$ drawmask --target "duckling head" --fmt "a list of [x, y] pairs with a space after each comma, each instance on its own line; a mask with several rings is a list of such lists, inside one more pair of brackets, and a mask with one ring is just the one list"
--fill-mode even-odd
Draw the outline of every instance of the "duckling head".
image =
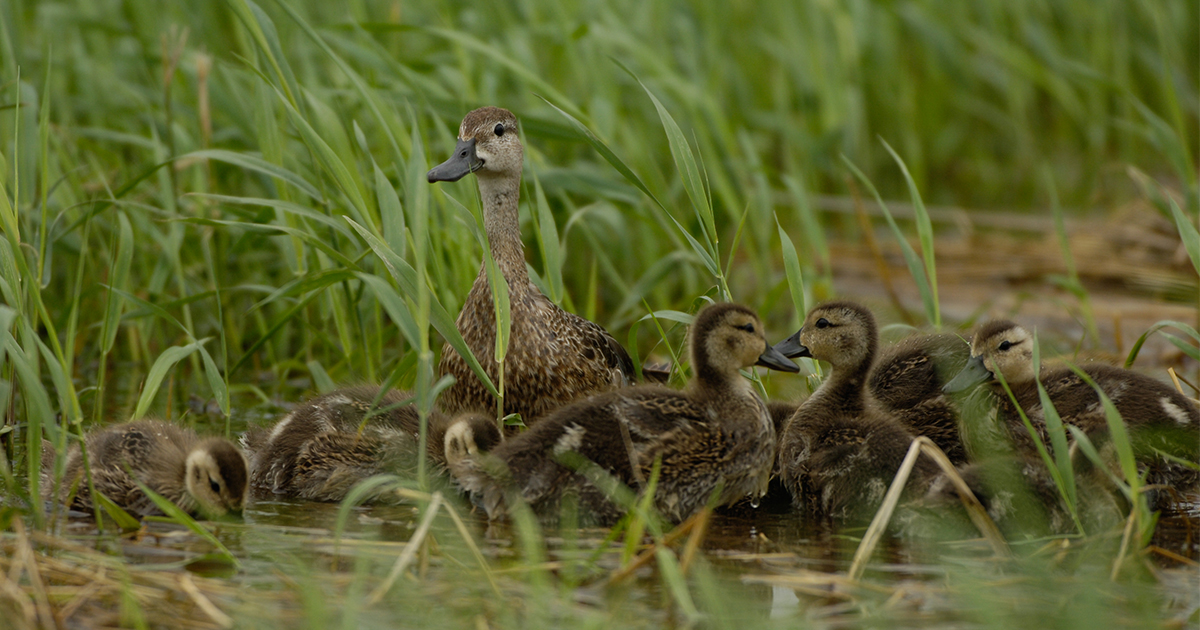
[[457, 181], [472, 171], [479, 177], [519, 177], [523, 166], [523, 148], [518, 136], [517, 118], [509, 111], [500, 107], [488, 106], [471, 111], [466, 115], [461, 124], [454, 153], [450, 158], [427, 173], [427, 178], [430, 183], [442, 181]]
[[692, 326], [691, 335], [692, 362], [700, 381], [723, 380], [737, 375], [738, 370], [756, 365], [782, 371], [799, 372], [798, 367], [766, 342], [762, 322], [753, 311], [741, 305], [729, 303], [719, 303], [707, 307], [698, 314]]
[[972, 355], [964, 369], [943, 387], [946, 392], [963, 391], [980, 383], [995, 380], [995, 375], [998, 371], [1007, 383], [1014, 385], [1032, 382], [1035, 378], [1033, 362], [1033, 337], [1026, 329], [1009, 320], [995, 320], [984, 324], [976, 332], [971, 343]]
[[231, 512], [240, 514], [244, 506], [248, 489], [248, 463], [241, 451], [227, 440], [215, 438], [203, 441], [190, 451], [186, 459], [185, 474], [186, 490], [195, 499], [199, 512], [206, 518], [216, 518]]
[[501, 436], [495, 420], [480, 413], [468, 412], [454, 419], [444, 435], [444, 449], [447, 466], [452, 466], [469, 457], [473, 457], [489, 451], [500, 442]]
[[860, 366], [872, 360], [877, 348], [877, 331], [873, 314], [866, 308], [854, 302], [838, 301], [820, 305], [810, 310], [800, 330], [792, 336], [776, 345], [775, 349], [790, 358], [808, 357], [828, 362], [835, 368]]

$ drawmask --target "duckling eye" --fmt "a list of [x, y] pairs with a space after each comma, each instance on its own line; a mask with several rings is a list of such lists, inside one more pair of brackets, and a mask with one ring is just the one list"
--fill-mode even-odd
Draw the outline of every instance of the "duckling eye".
[[754, 325], [752, 323], [748, 323], [742, 325], [736, 326], [736, 328], [751, 333], [755, 331]]
[[210, 488], [215, 494], [220, 494], [220, 486], [218, 482], [214, 479], [210, 478], [209, 482]]
[[831, 323], [825, 318], [819, 318], [815, 323], [816, 328], [823, 329], [831, 326]]
[[505, 132], [505, 128], [503, 124], [497, 123], [494, 129], [494, 134], [499, 137], [499, 136], [503, 136]]
[[1012, 347], [1013, 343], [1007, 340], [998, 345], [998, 350], [1003, 352], [1008, 350]]

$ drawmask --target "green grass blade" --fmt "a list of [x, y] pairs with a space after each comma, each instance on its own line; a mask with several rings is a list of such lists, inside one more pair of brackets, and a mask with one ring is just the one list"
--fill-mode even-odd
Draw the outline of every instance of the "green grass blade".
[[182, 525], [202, 539], [212, 545], [217, 551], [219, 557], [231, 564], [236, 568], [240, 568], [240, 563], [234, 555], [208, 529], [201, 525], [187, 513], [173, 503], [152, 490], [134, 477], [135, 481], [141, 490], [167, 518], [178, 524]]
[[776, 216], [776, 223], [781, 244], [786, 277], [795, 312], [798, 318], [803, 321], [808, 311], [806, 299], [805, 287], [797, 253], [793, 243]]
[[153, 402], [162, 381], [170, 370], [181, 360], [189, 356], [209, 339], [205, 338], [184, 346], [173, 346], [164, 351], [156, 360], [148, 373], [133, 414], [133, 419], [142, 418], [146, 413]]
[[113, 520], [116, 525], [123, 531], [135, 531], [141, 528], [141, 522], [115, 503], [102, 493], [97, 491], [92, 497], [93, 501], [102, 509], [107, 517]]
[[[431, 295], [430, 312], [430, 323], [442, 336], [464, 359], [472, 370], [492, 395], [499, 397], [499, 392], [465, 342], [449, 314], [435, 296]], [[416, 295], [417, 289], [416, 271], [404, 260], [395, 255], [390, 248], [367, 230], [346, 216], [347, 220], [383, 262], [405, 295]]]
[[538, 244], [543, 256], [543, 275], [546, 280], [550, 299], [556, 304], [561, 305], [564, 292], [562, 273], [562, 253], [556, 223], [536, 172], [530, 174], [534, 186], [535, 210], [533, 216], [535, 223]]
[[922, 262], [915, 252], [874, 186], [866, 176], [843, 154], [842, 160], [852, 173], [870, 192], [881, 209], [900, 247], [910, 273], [919, 291], [927, 318], [932, 325], [940, 322], [940, 312]]
[[[118, 211], [117, 215], [119, 228], [116, 252], [110, 266], [110, 285], [122, 289], [128, 284], [129, 270], [133, 254], [133, 240], [132, 229], [128, 219], [124, 213]], [[110, 291], [107, 297], [107, 302], [102, 327], [102, 337], [101, 352], [106, 355], [111, 351], [118, 331], [123, 301]]]
[[201, 346], [197, 346], [202, 358], [206, 377], [213, 395], [217, 402], [223, 415], [229, 416], [231, 404], [228, 387], [226, 382], [214, 360], [205, 347]]
[[1124, 367], [1127, 369], [1133, 365], [1147, 339], [1153, 334], [1165, 328], [1174, 328], [1183, 332], [1189, 336], [1195, 341], [1200, 342], [1200, 333], [1186, 323], [1172, 320], [1161, 320], [1150, 327], [1147, 331], [1140, 335], [1131, 348], [1124, 363]]
[[[1050, 439], [1054, 454], [1055, 464], [1059, 473], [1057, 478], [1062, 480], [1061, 488], [1071, 510], [1077, 505], [1077, 490], [1073, 472], [1073, 466], [1066, 437], [1066, 430], [1059, 414], [1040, 379], [1036, 379], [1037, 368], [1035, 367], [1035, 375], [1039, 399], [1042, 405], [1047, 434]], [[1033, 341], [1032, 362], [1033, 366], [1040, 366], [1040, 345], [1035, 331]]]
[[181, 162], [195, 160], [214, 160], [226, 163], [269, 176], [292, 186], [314, 200], [319, 201], [323, 200], [323, 196], [315, 186], [296, 173], [258, 157], [232, 151], [217, 149], [209, 149], [188, 153], [175, 158], [174, 162]]
[[685, 189], [692, 203], [698, 219], [704, 230], [706, 248], [712, 258], [717, 259], [719, 240], [711, 203], [692, 149], [685, 136], [669, 112], [643, 82], [635, 76], [641, 86], [654, 104], [667, 137], [672, 156], [683, 180]]
[[389, 284], [379, 277], [359, 272], [356, 276], [369, 287], [390, 318], [399, 328], [411, 347], [420, 348], [420, 332], [419, 327], [412, 315], [409, 306]]
[[1194, 219], [1189, 219], [1173, 198], [1167, 194], [1167, 198], [1175, 224], [1195, 270], [1200, 274], [1200, 232], [1197, 228]]
[[916, 184], [905, 163], [890, 145], [881, 138], [882, 143], [900, 168], [907, 184], [913, 204], [915, 219], [929, 291], [929, 296], [921, 295], [926, 304], [927, 317], [932, 307], [931, 322], [936, 330], [941, 328], [940, 305], [938, 294], [933, 228], [929, 215]]

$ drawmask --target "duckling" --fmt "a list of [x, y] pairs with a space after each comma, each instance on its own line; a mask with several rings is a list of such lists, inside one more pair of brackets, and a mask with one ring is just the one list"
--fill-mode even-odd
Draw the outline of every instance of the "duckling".
[[[1103, 442], [1108, 433], [1106, 415], [1095, 390], [1068, 367], [1045, 369], [1036, 377], [1032, 358], [1034, 339], [1028, 330], [1010, 320], [995, 320], [981, 325], [972, 339], [972, 356], [967, 365], [945, 388], [948, 392], [962, 391], [984, 382], [989, 383], [996, 409], [1019, 453], [1035, 453], [1032, 439], [1012, 401], [994, 376], [998, 373], [1002, 375], [1047, 449], [1052, 450], [1037, 386], [1039, 379], [1064, 424], [1077, 426], [1094, 442]], [[1110, 398], [1130, 430], [1140, 465], [1149, 469], [1146, 483], [1195, 488], [1200, 477], [1195, 471], [1158, 455], [1159, 451], [1194, 462], [1200, 459], [1200, 407], [1176, 390], [1153, 378], [1131, 371], [1110, 366], [1093, 364], [1081, 367]]]
[[[340, 502], [358, 482], [372, 475], [388, 472], [415, 478], [419, 448], [419, 418], [410, 393], [396, 390], [381, 392], [376, 386], [355, 386], [337, 390], [306, 401], [269, 428], [251, 429], [242, 439], [250, 458], [250, 485], [257, 496], [280, 496], [330, 502]], [[448, 444], [453, 436], [455, 452], [475, 453], [488, 450], [501, 439], [495, 422], [480, 414], [468, 414], [454, 418], [435, 412], [427, 422], [427, 460], [435, 471], [446, 469]], [[384, 494], [368, 496], [368, 501], [386, 501]]]
[[[140, 488], [138, 481], [194, 517], [217, 518], [228, 513], [241, 514], [247, 495], [247, 460], [234, 444], [222, 438], [202, 438], [190, 429], [159, 420], [141, 420], [115, 425], [89, 433], [85, 438], [94, 489], [128, 512], [141, 516], [162, 513]], [[41, 485], [43, 496], [57, 496], [63, 503], [75, 491], [71, 507], [83, 511], [92, 511], [92, 501], [86, 481], [81, 449], [76, 444], [67, 454], [64, 477], [60, 486], [55, 488], [51, 469], [44, 470]]]
[[[818, 389], [802, 403], [789, 420], [780, 438], [778, 462], [780, 479], [791, 493], [796, 507], [820, 517], [853, 518], [868, 516], [875, 510], [893, 479], [912, 441], [912, 435], [894, 418], [886, 413], [867, 395], [865, 387], [877, 348], [877, 335], [873, 316], [869, 310], [854, 302], [838, 301], [817, 306], [808, 313], [803, 326], [797, 334], [774, 347], [787, 357], [812, 357], [830, 363], [832, 371]], [[918, 479], [931, 479], [937, 470], [927, 459], [921, 457], [913, 474]]]
[[[548, 412], [573, 400], [630, 384], [635, 371], [627, 351], [601, 326], [558, 308], [529, 280], [518, 219], [518, 202], [523, 164], [523, 148], [519, 138], [517, 120], [510, 111], [496, 107], [484, 107], [468, 113], [461, 123], [454, 155], [427, 173], [428, 182], [457, 181], [469, 173], [475, 173], [483, 206], [486, 233], [495, 261], [508, 285], [511, 311], [511, 333], [504, 369], [504, 414], [518, 414], [530, 426]], [[455, 322], [465, 341], [493, 381], [498, 379], [497, 365], [493, 359], [496, 329], [493, 300], [484, 264]], [[439, 373], [453, 375], [457, 380], [440, 398], [441, 409], [453, 416], [466, 411], [492, 412], [496, 406], [493, 398], [457, 352], [446, 344], [439, 365]]]
[[795, 373], [799, 369], [765, 342], [761, 320], [749, 309], [738, 304], [722, 303], [705, 307], [692, 324], [690, 348], [694, 377], [683, 392], [656, 385], [643, 385], [600, 394], [556, 410], [532, 428], [494, 449], [489, 457], [465, 459], [452, 469], [465, 489], [474, 493], [492, 519], [504, 515], [512, 492], [545, 518], [557, 516], [564, 495], [574, 495], [583, 509], [599, 523], [612, 523], [623, 513], [600, 488], [562, 461], [593, 462], [596, 467], [635, 489], [643, 489], [656, 460], [662, 461], [653, 502], [661, 515], [679, 523], [704, 506], [719, 486], [718, 504], [727, 505], [749, 494], [760, 495], [766, 490], [774, 456], [775, 430], [765, 403], [738, 370], [756, 365]]
[[[911, 335], [885, 349], [878, 360], [873, 359], [866, 380], [866, 389], [876, 405], [890, 417], [899, 422], [912, 434], [928, 437], [956, 464], [965, 463], [967, 455], [958, 427], [960, 413], [957, 406], [942, 390], [943, 385], [964, 366], [969, 355], [969, 348], [958, 336], [947, 334]], [[878, 334], [873, 316], [867, 308], [854, 302], [841, 302], [848, 307], [847, 313], [859, 313], [856, 325], [878, 345]], [[797, 358], [802, 330], [775, 347], [791, 358]]]

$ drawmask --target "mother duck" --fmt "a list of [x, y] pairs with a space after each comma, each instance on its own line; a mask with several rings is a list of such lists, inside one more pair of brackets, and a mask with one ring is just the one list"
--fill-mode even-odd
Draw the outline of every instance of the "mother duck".
[[[504, 414], [520, 414], [526, 424], [573, 400], [630, 384], [635, 373], [628, 353], [609, 333], [595, 323], [564, 311], [548, 299], [529, 279], [520, 232], [518, 208], [523, 156], [516, 117], [506, 109], [488, 106], [469, 112], [461, 123], [454, 155], [427, 173], [428, 182], [455, 182], [470, 173], [475, 173], [483, 206], [486, 234], [496, 263], [508, 285], [512, 325], [504, 372]], [[484, 262], [455, 324], [493, 382], [500, 376], [494, 358], [496, 327], [492, 295]], [[439, 397], [442, 410], [452, 416], [467, 411], [495, 412], [494, 398], [473, 373], [463, 358], [447, 344], [439, 365], [439, 373], [454, 375], [456, 383]]]

